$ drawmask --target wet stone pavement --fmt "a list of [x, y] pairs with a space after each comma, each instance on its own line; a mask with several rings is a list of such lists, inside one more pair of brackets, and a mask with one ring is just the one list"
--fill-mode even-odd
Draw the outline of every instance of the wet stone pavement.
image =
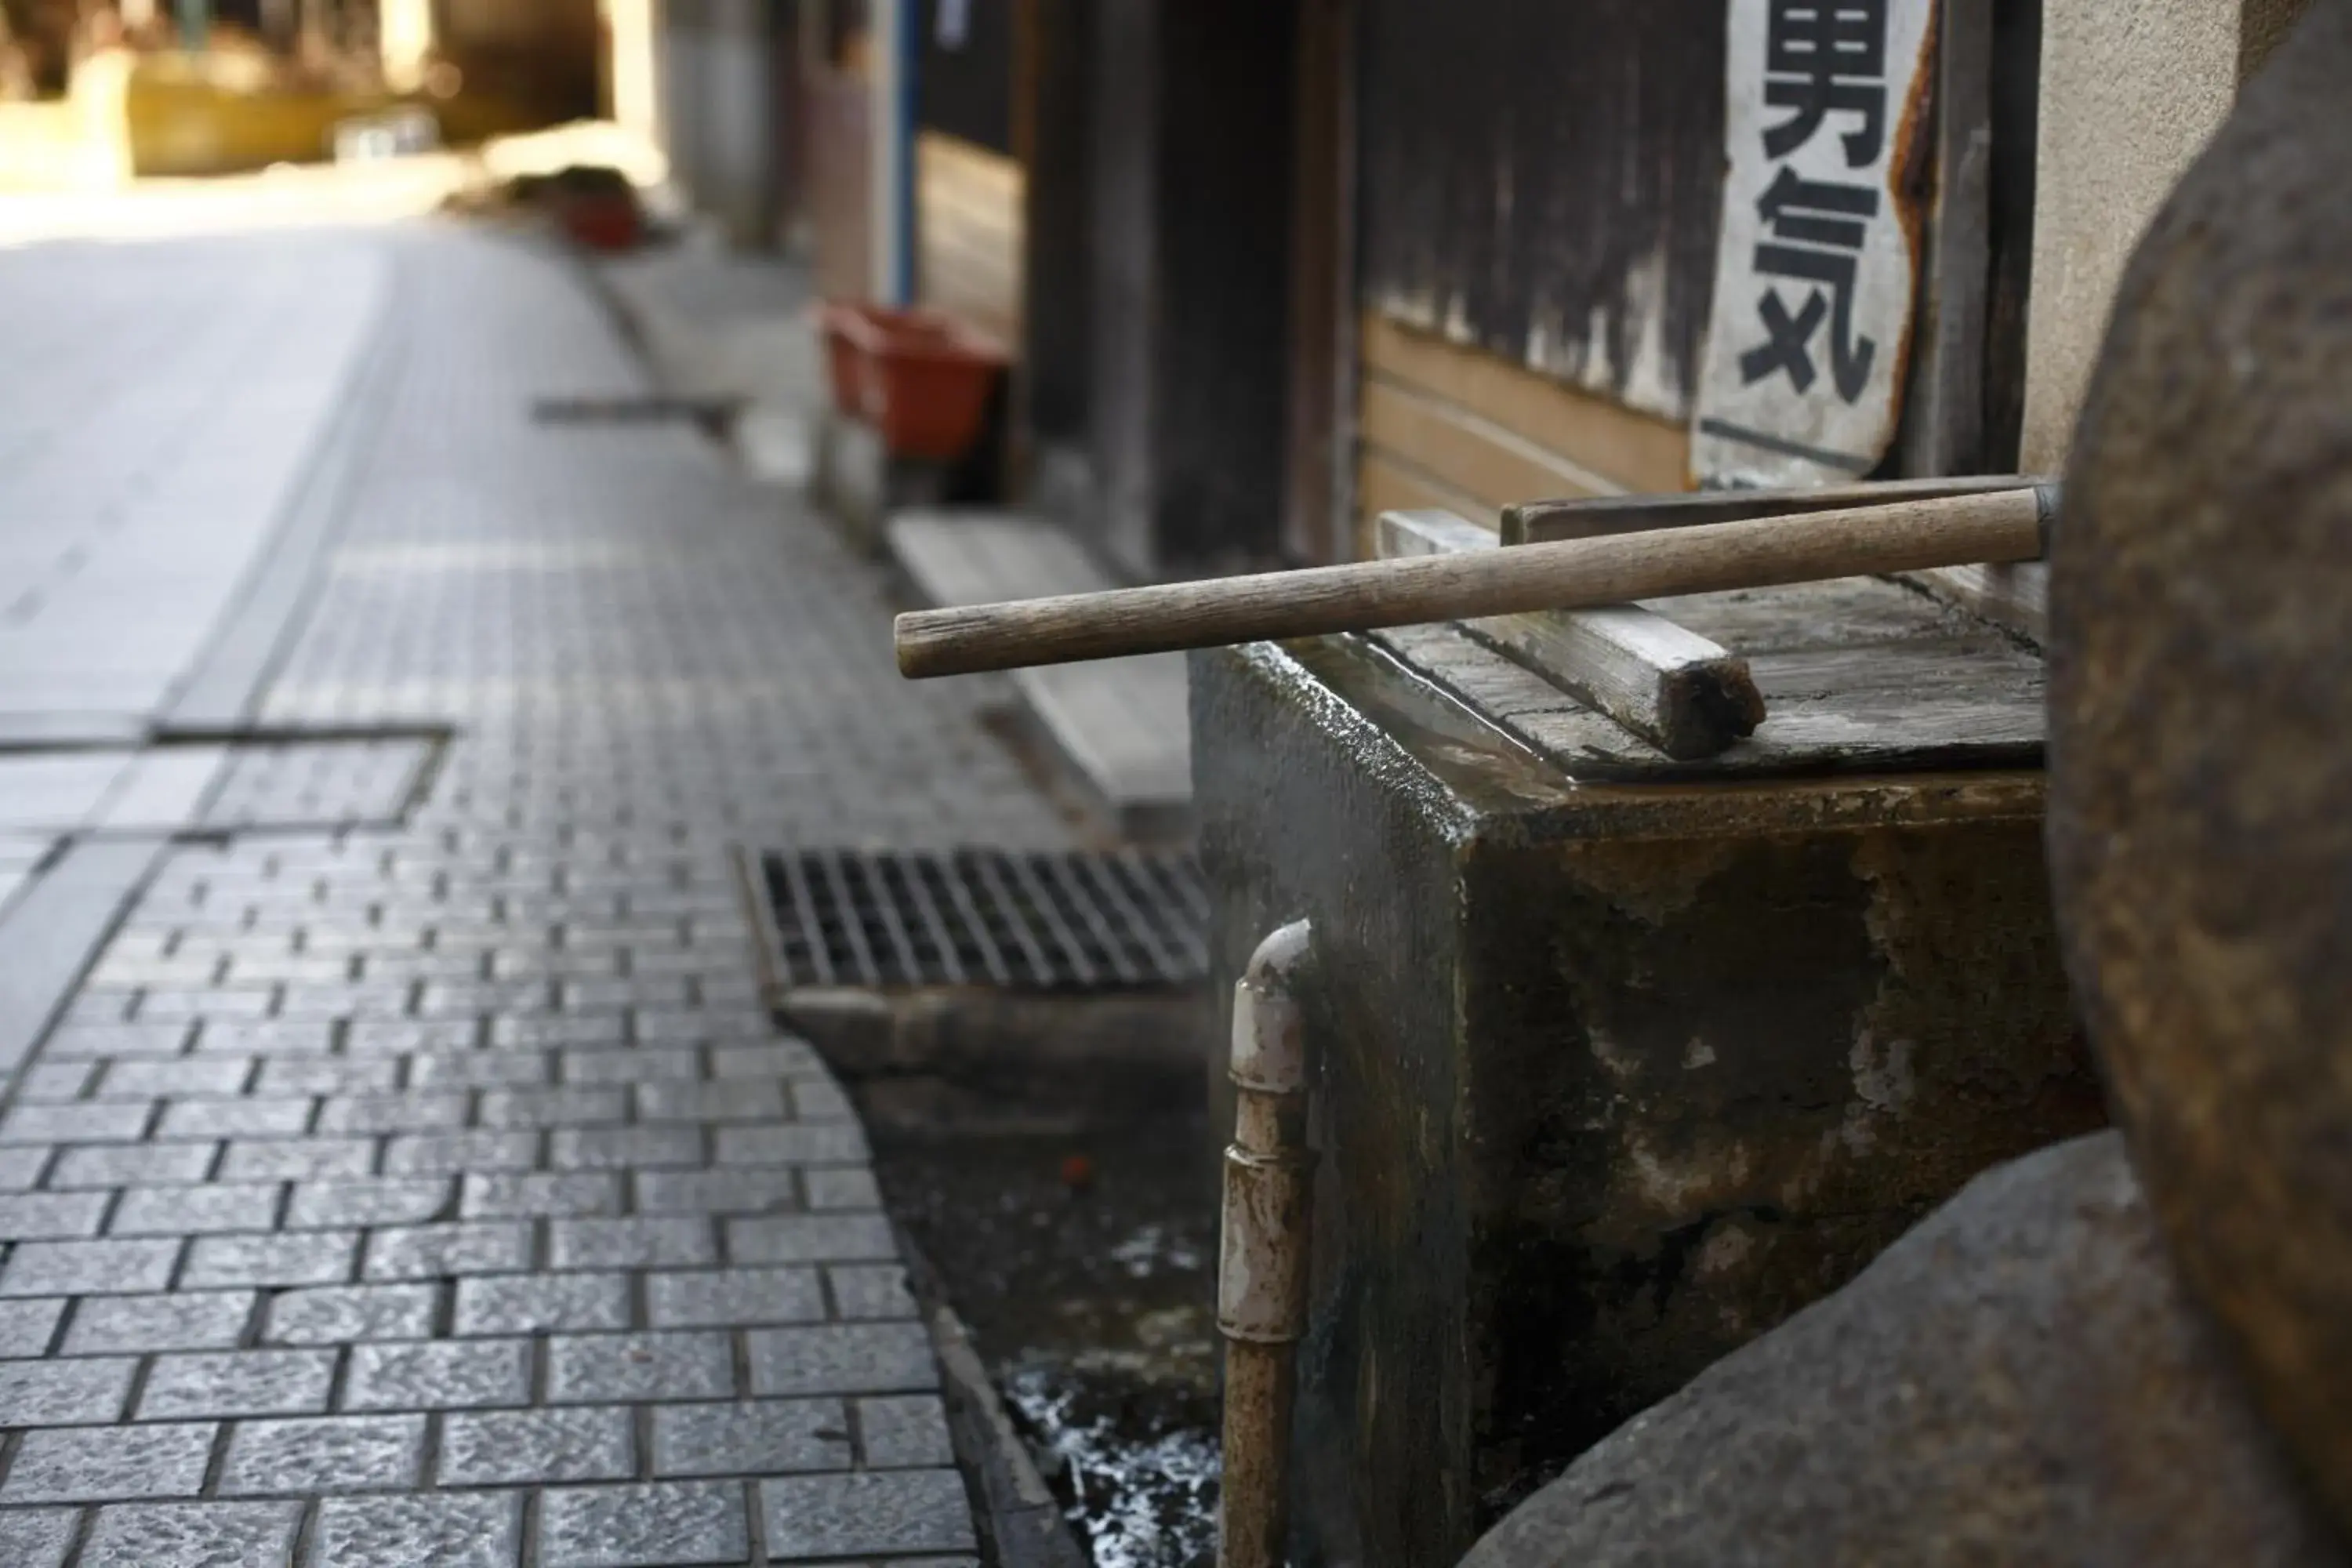
[[[335, 441], [346, 443], [322, 559], [253, 709], [268, 733], [370, 745], [330, 766], [297, 745], [238, 752], [215, 783], [230, 830], [162, 848], [0, 1107], [0, 1564], [540, 1566], [967, 1562], [978, 1547], [929, 1340], [907, 1291], [858, 1121], [815, 1055], [762, 1012], [730, 847], [738, 844], [1062, 844], [1068, 830], [979, 723], [986, 686], [908, 689], [892, 673], [874, 574], [786, 493], [750, 486], [690, 428], [537, 425], [535, 398], [639, 392], [643, 375], [572, 266], [518, 243], [446, 226], [348, 237], [372, 279]], [[76, 263], [34, 247], [0, 257], [0, 279]], [[0, 954], [28, 903], [0, 905]]]

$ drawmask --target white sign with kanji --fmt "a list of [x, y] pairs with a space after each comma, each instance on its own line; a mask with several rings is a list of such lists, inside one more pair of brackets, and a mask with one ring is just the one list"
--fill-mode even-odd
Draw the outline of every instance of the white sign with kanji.
[[1875, 469], [1895, 436], [1916, 308], [1927, 120], [1934, 50], [1935, 0], [1729, 0], [1727, 166], [1715, 297], [1694, 421], [1693, 468], [1702, 484], [1778, 487], [1851, 480]]

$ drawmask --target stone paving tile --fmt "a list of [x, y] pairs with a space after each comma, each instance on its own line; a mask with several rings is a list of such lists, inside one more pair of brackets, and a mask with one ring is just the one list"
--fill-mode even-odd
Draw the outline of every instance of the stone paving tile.
[[255, 1091], [270, 1095], [352, 1095], [392, 1089], [398, 1081], [400, 1062], [396, 1058], [347, 1058], [298, 1056], [271, 1058], [263, 1064]]
[[781, 1121], [790, 1116], [782, 1084], [771, 1081], [747, 1080], [723, 1083], [649, 1082], [637, 1085], [635, 1091], [638, 1116], [645, 1121], [687, 1121], [699, 1122]]
[[428, 1418], [420, 1415], [242, 1421], [232, 1431], [219, 1483], [220, 1495], [300, 1495], [407, 1489], [421, 1485]]
[[129, 1189], [122, 1193], [107, 1227], [110, 1235], [144, 1237], [265, 1231], [274, 1229], [282, 1191], [276, 1184], [225, 1184]]
[[938, 1376], [928, 1335], [919, 1323], [879, 1323], [784, 1328], [754, 1331], [748, 1335], [752, 1390], [756, 1394], [798, 1396], [826, 1394], [878, 1394], [929, 1391], [937, 1387]]
[[332, 1049], [335, 1037], [333, 1020], [281, 1018], [264, 1021], [221, 1019], [206, 1019], [196, 1035], [193, 1047], [198, 1054], [226, 1053], [257, 1054], [321, 1053]]
[[701, 1072], [700, 1054], [693, 1048], [647, 1047], [615, 1050], [564, 1050], [561, 1056], [561, 1076], [565, 1083], [580, 1085], [627, 1085], [694, 1080]]
[[423, 1224], [442, 1216], [454, 1201], [454, 1184], [446, 1177], [380, 1177], [303, 1183], [296, 1187], [284, 1222], [289, 1229], [331, 1228]]
[[0, 1560], [16, 1568], [63, 1568], [79, 1524], [79, 1510], [69, 1509], [13, 1509], [0, 1512]]
[[467, 1125], [470, 1098], [464, 1090], [369, 1095], [327, 1100], [319, 1112], [319, 1130], [324, 1133], [406, 1133], [454, 1130]]
[[0, 1504], [196, 1497], [202, 1487], [218, 1428], [217, 1423], [200, 1423], [30, 1431], [24, 1436], [0, 1493]]
[[522, 1497], [518, 1491], [467, 1494], [335, 1498], [320, 1504], [314, 1542], [303, 1568], [414, 1568], [429, 1563], [435, 1568], [515, 1568], [520, 1553]]
[[0, 1358], [16, 1359], [40, 1357], [47, 1353], [68, 1303], [60, 1300], [21, 1300], [0, 1302]]
[[231, 1097], [242, 1093], [253, 1070], [253, 1058], [224, 1055], [219, 1057], [119, 1059], [107, 1064], [96, 1092], [101, 1100], [141, 1100], [174, 1096]]
[[352, 1279], [360, 1237], [356, 1231], [323, 1231], [260, 1236], [199, 1237], [191, 1243], [188, 1259], [180, 1278], [182, 1288], [283, 1287], [344, 1283]]
[[203, 1182], [215, 1161], [218, 1146], [206, 1143], [143, 1144], [67, 1149], [47, 1177], [47, 1186], [58, 1189], [112, 1188], [131, 1184], [184, 1184]]
[[376, 1162], [376, 1140], [364, 1137], [312, 1137], [234, 1142], [227, 1146], [218, 1171], [222, 1180], [313, 1180], [370, 1174]]
[[529, 1222], [512, 1221], [455, 1222], [376, 1230], [368, 1238], [365, 1277], [369, 1281], [397, 1281], [517, 1271], [530, 1267], [533, 1233]]
[[758, 1482], [764, 1514], [767, 1548], [772, 1559], [824, 1559], [968, 1551], [974, 1547], [969, 1502], [961, 1476], [951, 1469], [796, 1477]]
[[28, 1194], [0, 1196], [0, 1242], [85, 1238], [96, 1236], [108, 1206], [110, 1196], [101, 1191], [53, 1194]]
[[705, 1133], [697, 1126], [641, 1126], [605, 1128], [565, 1128], [550, 1133], [550, 1165], [556, 1170], [605, 1170], [629, 1168], [660, 1168], [699, 1167], [705, 1163]]
[[955, 1458], [942, 1402], [933, 1395], [861, 1399], [856, 1402], [865, 1466], [874, 1469], [953, 1467]]
[[852, 1321], [907, 1319], [916, 1317], [919, 1310], [902, 1267], [894, 1264], [828, 1268], [825, 1272], [837, 1317]]
[[456, 1413], [446, 1416], [442, 1425], [438, 1479], [443, 1487], [628, 1479], [636, 1473], [635, 1420], [627, 1407], [611, 1406], [509, 1412]]
[[148, 1293], [168, 1289], [183, 1244], [179, 1239], [25, 1242], [13, 1248], [0, 1275], [0, 1297]]
[[76, 1304], [62, 1348], [69, 1355], [135, 1354], [153, 1352], [225, 1350], [236, 1347], [253, 1315], [257, 1292], [250, 1290], [186, 1291], [173, 1294], [86, 1298]]
[[24, 1146], [0, 1149], [0, 1190], [12, 1191], [28, 1190], [38, 1184], [43, 1173], [50, 1164], [53, 1150], [43, 1146]]
[[466, 1088], [500, 1089], [541, 1086], [551, 1079], [550, 1059], [544, 1053], [484, 1048], [467, 1052], [415, 1056], [408, 1058], [409, 1083], [417, 1088], [446, 1089]]
[[719, 1260], [718, 1238], [709, 1220], [697, 1216], [554, 1220], [550, 1225], [550, 1264], [557, 1269], [574, 1268], [676, 1267], [716, 1264]]
[[325, 1345], [431, 1338], [439, 1291], [430, 1284], [329, 1287], [290, 1290], [277, 1295], [270, 1300], [263, 1338], [268, 1342], [298, 1345]]
[[352, 1411], [459, 1409], [517, 1406], [530, 1403], [530, 1345], [523, 1340], [483, 1340], [358, 1345], [352, 1348], [342, 1407]]
[[54, 1030], [41, 1046], [42, 1058], [51, 1061], [83, 1058], [146, 1057], [175, 1057], [187, 1047], [193, 1031], [186, 1024], [99, 1025], [68, 1023]]
[[697, 1565], [745, 1563], [751, 1560], [744, 1490], [740, 1483], [675, 1482], [630, 1486], [551, 1489], [542, 1496], [539, 1558], [541, 1568], [693, 1568]]
[[717, 1163], [722, 1165], [768, 1165], [863, 1163], [869, 1156], [862, 1131], [853, 1122], [824, 1122], [772, 1126], [722, 1127], [717, 1131]]
[[137, 1100], [16, 1105], [0, 1116], [0, 1144], [136, 1142], [142, 1139], [152, 1117], [155, 1101]]
[[653, 1421], [653, 1462], [655, 1474], [664, 1477], [745, 1476], [850, 1468], [853, 1463], [848, 1419], [839, 1400], [814, 1399], [664, 1405], [655, 1408]]
[[536, 1216], [588, 1217], [618, 1215], [624, 1205], [619, 1174], [602, 1172], [557, 1173], [477, 1172], [465, 1176], [459, 1213], [467, 1219]]
[[646, 1282], [648, 1320], [654, 1328], [720, 1327], [754, 1327], [821, 1321], [827, 1316], [824, 1291], [816, 1270], [804, 1268], [739, 1268], [723, 1269], [651, 1274]]
[[317, 1102], [308, 1097], [293, 1099], [181, 1100], [166, 1107], [158, 1135], [165, 1139], [188, 1139], [295, 1137], [309, 1130]]
[[800, 1182], [792, 1170], [732, 1169], [709, 1171], [646, 1171], [635, 1176], [637, 1208], [646, 1214], [753, 1214], [799, 1208]]
[[887, 1221], [878, 1213], [730, 1219], [725, 1226], [729, 1256], [738, 1263], [850, 1262], [897, 1258], [898, 1249]]
[[118, 1505], [100, 1509], [90, 1538], [78, 1561], [82, 1568], [218, 1568], [224, 1564], [289, 1565], [303, 1511], [301, 1503], [272, 1501]]
[[626, 1329], [630, 1320], [628, 1279], [618, 1273], [496, 1276], [461, 1279], [457, 1283], [453, 1331], [459, 1336], [489, 1336]]
[[535, 1131], [472, 1131], [464, 1132], [400, 1136], [388, 1140], [383, 1155], [383, 1171], [396, 1174], [455, 1174], [472, 1172], [530, 1171], [540, 1164], [542, 1134]]
[[727, 1334], [704, 1331], [623, 1334], [558, 1335], [549, 1341], [547, 1398], [556, 1404], [730, 1398], [736, 1394], [733, 1347]]
[[778, 1079], [800, 1075], [821, 1075], [825, 1069], [814, 1049], [803, 1042], [798, 1040], [719, 1047], [712, 1051], [713, 1076], [723, 1080]]
[[121, 1419], [129, 1393], [136, 1360], [110, 1358], [90, 1360], [21, 1361], [0, 1363], [0, 1427], [83, 1425]]
[[183, 1419], [194, 1417], [312, 1414], [327, 1409], [337, 1358], [333, 1351], [289, 1349], [160, 1355], [147, 1376], [137, 1414], [142, 1420]]
[[18, 1103], [67, 1102], [83, 1098], [98, 1071], [97, 1063], [85, 1061], [40, 1062], [19, 1070], [13, 1095]]

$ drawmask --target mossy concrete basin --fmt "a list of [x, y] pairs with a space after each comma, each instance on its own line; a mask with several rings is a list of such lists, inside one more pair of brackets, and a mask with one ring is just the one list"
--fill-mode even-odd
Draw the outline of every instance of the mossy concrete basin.
[[[1582, 1449], [1738, 1346], [1844, 1282], [1928, 1209], [1990, 1165], [2103, 1123], [2101, 1100], [2061, 976], [2045, 889], [2037, 745], [2038, 659], [1961, 637], [2002, 675], [2006, 721], [1961, 703], [1949, 745], [1920, 747], [1916, 710], [1900, 746], [1872, 749], [1867, 719], [1819, 754], [1774, 753], [1769, 766], [1581, 768], [1472, 698], [1514, 679], [1444, 639], [1339, 637], [1192, 656], [1195, 777], [1222, 994], [1267, 930], [1305, 916], [1317, 933], [1307, 1020], [1319, 1063], [1311, 1134], [1318, 1150], [1312, 1321], [1303, 1353], [1294, 1489], [1299, 1562], [1422, 1568], [1454, 1562], [1486, 1525]], [[1214, 1126], [1231, 1126], [1221, 1061], [1212, 1072]], [[1783, 690], [1776, 713], [1837, 729]], [[1759, 656], [1759, 685], [1797, 679]], [[1815, 616], [1799, 640], [1845, 636]], [[1951, 627], [1927, 608], [1920, 636]]]

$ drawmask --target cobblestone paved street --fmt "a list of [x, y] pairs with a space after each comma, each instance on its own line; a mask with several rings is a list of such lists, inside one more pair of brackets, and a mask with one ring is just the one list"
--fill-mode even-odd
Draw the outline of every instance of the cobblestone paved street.
[[[286, 746], [229, 750], [205, 819], [236, 830], [165, 852], [12, 1084], [0, 1121], [0, 1563], [421, 1565], [560, 1567], [966, 1560], [978, 1542], [939, 1398], [939, 1374], [845, 1099], [806, 1044], [775, 1033], [759, 1003], [732, 844], [1062, 844], [1068, 830], [977, 721], [986, 688], [900, 684], [876, 577], [791, 495], [750, 485], [687, 426], [538, 424], [535, 398], [639, 392], [644, 378], [574, 265], [514, 240], [426, 226], [284, 244], [283, 329], [215, 353], [76, 353], [132, 326], [166, 348], [210, 319], [130, 285], [101, 298], [55, 286], [73, 247], [0, 251], [0, 300], [46, 279], [58, 311], [47, 356], [75, 390], [58, 422], [70, 432], [138, 395], [140, 439], [181, 439], [227, 483], [289, 426], [326, 432], [323, 406], [212, 419], [250, 357], [302, 344], [352, 360], [323, 565], [253, 711]], [[152, 479], [178, 569], [56, 632], [146, 650], [89, 704], [167, 714], [156, 670], [186, 661], [259, 542], [249, 506], [226, 521], [175, 501], [168, 467]], [[33, 501], [110, 482], [99, 455], [26, 460], [0, 462], [10, 595], [28, 587]], [[347, 307], [370, 322], [338, 351], [314, 321], [335, 279], [299, 282], [303, 246], [352, 270]], [[157, 277], [203, 259], [194, 243], [137, 247]], [[37, 649], [7, 668], [10, 692], [37, 685]], [[343, 382], [325, 365], [310, 374], [314, 403]], [[140, 642], [150, 616], [190, 647]]]

